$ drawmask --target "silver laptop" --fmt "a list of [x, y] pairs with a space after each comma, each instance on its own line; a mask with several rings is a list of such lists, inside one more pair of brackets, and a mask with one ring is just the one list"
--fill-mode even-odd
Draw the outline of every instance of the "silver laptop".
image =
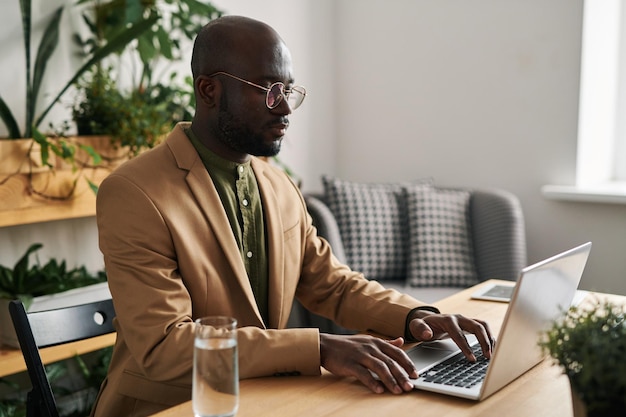
[[[420, 377], [412, 381], [417, 389], [431, 391], [474, 400], [481, 400], [501, 389], [539, 363], [544, 357], [538, 343], [541, 333], [572, 303], [591, 249], [591, 243], [589, 242], [523, 269], [514, 289], [491, 360], [479, 357], [480, 347], [474, 335], [467, 335], [468, 342], [477, 350], [477, 363], [472, 363], [466, 360], [452, 339], [423, 343], [406, 352], [417, 367]], [[460, 358], [462, 370], [456, 369], [457, 364], [452, 364]]]

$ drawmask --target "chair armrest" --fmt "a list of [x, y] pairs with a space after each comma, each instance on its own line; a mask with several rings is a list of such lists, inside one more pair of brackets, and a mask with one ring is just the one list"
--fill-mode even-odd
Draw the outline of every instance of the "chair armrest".
[[313, 221], [313, 225], [317, 228], [318, 235], [327, 240], [336, 258], [342, 263], [346, 263], [346, 258], [344, 248], [339, 229], [335, 218], [320, 194], [305, 194], [304, 198]]
[[522, 269], [527, 266], [527, 259], [524, 217], [520, 202], [515, 195], [503, 190], [487, 189], [489, 190], [473, 190], [470, 202], [470, 211], [476, 266], [480, 281], [493, 278], [511, 280], [517, 280]]

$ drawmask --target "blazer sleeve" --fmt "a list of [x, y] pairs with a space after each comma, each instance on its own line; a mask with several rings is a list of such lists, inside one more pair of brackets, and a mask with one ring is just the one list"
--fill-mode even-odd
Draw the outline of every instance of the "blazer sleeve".
[[[319, 315], [329, 318], [344, 327], [360, 331], [371, 331], [392, 337], [404, 336], [407, 316], [412, 309], [428, 305], [427, 304], [392, 289], [385, 289], [380, 283], [366, 279], [360, 272], [351, 270], [348, 266], [340, 262], [332, 253], [332, 249], [326, 240], [318, 236], [310, 215], [306, 214], [306, 230], [304, 242], [302, 273], [296, 295], [304, 307]], [[303, 206], [305, 201], [300, 194]]]

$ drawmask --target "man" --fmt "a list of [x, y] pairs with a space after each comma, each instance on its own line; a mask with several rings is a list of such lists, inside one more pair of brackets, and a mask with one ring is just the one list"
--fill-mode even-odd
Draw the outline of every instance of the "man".
[[[386, 389], [398, 394], [413, 389], [408, 376], [417, 377], [415, 368], [400, 347], [406, 339], [427, 340], [449, 334], [473, 360], [463, 332], [475, 333], [488, 357], [494, 342], [486, 323], [457, 315], [447, 315], [412, 298], [384, 288], [338, 262], [326, 241], [317, 236], [300, 192], [284, 173], [254, 156], [276, 156], [289, 123], [288, 116], [305, 99], [305, 89], [293, 85], [291, 56], [277, 32], [265, 24], [245, 17], [227, 16], [213, 21], [203, 28], [195, 41], [192, 63], [197, 111], [191, 124], [179, 124], [163, 144], [122, 166], [102, 183], [98, 194], [97, 213], [100, 241], [116, 311], [117, 341], [107, 377], [94, 410], [94, 416], [144, 416], [190, 399], [195, 318], [211, 315], [233, 316], [238, 320], [240, 378], [286, 374], [319, 375], [321, 366], [338, 375], [354, 377], [378, 394]], [[311, 311], [329, 317], [345, 327], [378, 332], [395, 338], [389, 341], [363, 335], [345, 336], [322, 334], [316, 329], [285, 329], [295, 296]]]

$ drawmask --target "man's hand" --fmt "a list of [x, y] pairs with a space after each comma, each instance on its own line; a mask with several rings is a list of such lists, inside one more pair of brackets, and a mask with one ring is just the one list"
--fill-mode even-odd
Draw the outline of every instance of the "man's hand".
[[409, 323], [409, 330], [414, 338], [418, 341], [429, 341], [443, 338], [447, 335], [459, 346], [461, 350], [470, 361], [475, 361], [476, 359], [464, 335], [465, 331], [474, 334], [477, 338], [480, 344], [485, 357], [490, 358], [495, 344], [495, 340], [490, 332], [488, 324], [481, 320], [471, 319], [458, 314], [439, 314], [424, 310], [418, 310], [413, 313]]
[[[341, 376], [353, 376], [376, 393], [383, 393], [386, 387], [390, 392], [397, 394], [414, 389], [409, 378], [418, 378], [417, 371], [407, 354], [400, 348], [404, 343], [403, 337], [388, 341], [367, 335], [344, 336], [321, 333], [320, 338], [320, 347], [321, 365], [331, 373]], [[486, 322], [468, 318], [458, 314], [439, 314], [424, 310], [416, 310], [410, 318], [409, 327], [412, 336], [418, 341], [428, 341], [450, 336], [470, 361], [476, 360], [464, 335], [466, 331], [475, 334], [482, 348], [484, 355], [489, 359], [495, 345], [495, 341]]]
[[[320, 338], [320, 345], [321, 365], [335, 375], [355, 377], [375, 393], [383, 393], [385, 388], [395, 394], [399, 394], [413, 389], [413, 385], [408, 378], [417, 378], [417, 371], [410, 359], [400, 347], [404, 344], [404, 340], [400, 338], [389, 341], [366, 335], [345, 336], [326, 334], [321, 333]], [[372, 375], [377, 375], [378, 380]]]

